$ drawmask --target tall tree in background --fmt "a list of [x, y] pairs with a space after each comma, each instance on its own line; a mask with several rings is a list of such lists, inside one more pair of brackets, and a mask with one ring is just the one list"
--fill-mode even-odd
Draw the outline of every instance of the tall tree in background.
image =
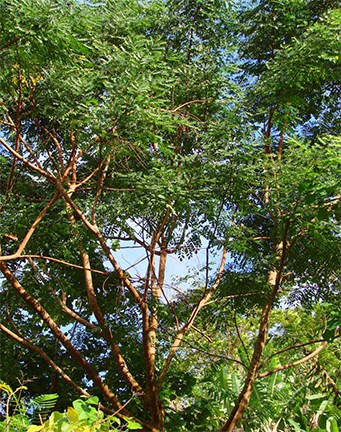
[[[321, 326], [318, 339], [294, 340], [297, 347], [314, 347], [309, 353], [296, 349], [297, 358], [265, 370], [269, 354], [266, 350], [272, 310], [296, 302], [313, 305], [327, 299], [332, 305], [337, 295], [337, 266], [339, 250], [337, 228], [339, 198], [337, 172], [339, 140], [336, 120], [339, 42], [335, 35], [341, 17], [335, 2], [262, 2], [241, 14], [219, 1], [87, 2], [48, 1], [2, 1], [0, 48], [3, 60], [0, 82], [1, 143], [1, 307], [2, 363], [15, 356], [22, 370], [35, 364], [40, 383], [53, 374], [49, 391], [62, 391], [59, 382], [63, 378], [76, 393], [100, 395], [103, 406], [138, 420], [146, 430], [164, 431], [166, 399], [178, 375], [172, 365], [184, 342], [191, 340], [191, 330], [209, 340], [222, 337], [212, 324], [212, 316], [228, 329], [227, 312], [245, 315], [259, 311], [257, 332], [254, 324], [248, 347], [244, 384], [220, 431], [232, 431], [242, 418], [252, 396], [256, 380], [304, 362], [317, 355], [336, 335], [337, 321], [332, 321], [323, 341]], [[193, 277], [193, 289], [180, 281], [171, 283], [170, 258], [189, 258], [204, 248], [204, 266]], [[186, 349], [177, 359], [186, 361]], [[200, 339], [193, 348], [200, 350]], [[197, 373], [192, 367], [187, 376]]]
[[[243, 39], [242, 53], [244, 60], [244, 77], [255, 84], [247, 86], [255, 115], [262, 127], [262, 140], [255, 138], [262, 147], [263, 156], [255, 154], [257, 143], [248, 155], [254, 154], [252, 170], [248, 159], [246, 169], [240, 177], [247, 180], [242, 186], [237, 215], [239, 231], [236, 241], [247, 277], [260, 281], [262, 285], [267, 277], [267, 289], [261, 288], [265, 295], [265, 303], [262, 308], [258, 333], [245, 380], [245, 384], [227, 421], [220, 430], [232, 431], [242, 416], [250, 399], [256, 378], [267, 375], [259, 371], [264, 365], [262, 358], [268, 336], [271, 311], [281, 296], [289, 301], [292, 294], [304, 298], [326, 298], [327, 293], [336, 294], [338, 246], [331, 246], [336, 240], [336, 226], [335, 211], [339, 201], [337, 181], [335, 174], [338, 164], [337, 150], [340, 146], [336, 121], [337, 87], [340, 42], [335, 35], [340, 22], [340, 11], [334, 2], [266, 2], [261, 1], [253, 8], [242, 13], [242, 30], [239, 36]], [[325, 342], [315, 349], [315, 355], [325, 346]], [[254, 290], [256, 285], [250, 281], [248, 285]], [[247, 178], [246, 170], [254, 172]]]

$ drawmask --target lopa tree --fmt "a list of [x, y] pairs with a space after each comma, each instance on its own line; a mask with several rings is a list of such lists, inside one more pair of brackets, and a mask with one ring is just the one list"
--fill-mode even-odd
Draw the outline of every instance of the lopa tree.
[[[146, 430], [163, 431], [167, 389], [175, 384], [171, 364], [191, 329], [200, 334], [211, 324], [205, 311], [222, 301], [241, 297], [244, 312], [254, 305], [261, 307], [259, 328], [250, 344], [250, 362], [246, 365], [245, 384], [222, 430], [232, 431], [248, 405], [257, 378], [272, 371], [261, 371], [272, 310], [285, 293], [318, 299], [334, 296], [337, 252], [334, 216], [338, 200], [335, 173], [338, 141], [332, 128], [317, 146], [303, 140], [299, 128], [297, 95], [303, 99], [332, 90], [335, 67], [333, 20], [310, 25], [302, 39], [275, 53], [267, 71], [249, 82], [247, 101], [255, 113], [250, 115], [234, 80], [236, 67], [228, 63], [232, 40], [226, 40], [233, 11], [227, 11], [223, 2], [192, 2], [179, 2], [73, 2], [48, 1], [2, 2], [0, 50], [4, 61], [1, 82], [1, 269], [2, 274], [0, 330], [6, 339], [5, 354], [14, 351], [20, 363], [28, 364], [24, 352], [32, 352], [38, 366], [34, 373], [43, 379], [49, 372], [42, 364], [47, 363], [54, 376], [50, 391], [59, 391], [61, 378], [81, 395], [98, 394], [104, 407], [126, 417], [135, 417]], [[310, 49], [322, 31], [331, 42], [328, 53], [321, 46], [319, 69], [306, 87], [296, 78], [297, 88], [288, 90], [281, 77], [285, 63], [290, 81], [301, 52], [307, 49], [306, 67], [316, 68], [317, 61]], [[204, 267], [194, 279], [194, 290], [181, 282], [170, 284], [171, 257], [187, 258], [204, 246]], [[216, 266], [211, 265], [213, 251], [220, 254]], [[325, 340], [309, 355], [316, 355], [326, 344]], [[257, 130], [262, 119], [266, 123], [262, 136]], [[332, 106], [326, 106], [319, 113], [335, 112]], [[323, 252], [316, 256], [316, 241]], [[309, 104], [303, 114], [309, 116]], [[13, 342], [25, 349], [13, 348]]]
[[[48, 364], [53, 374], [50, 391], [61, 389], [59, 377], [82, 395], [99, 394], [103, 403], [122, 416], [136, 417], [146, 430], [163, 430], [164, 408], [160, 395], [173, 358], [182, 338], [190, 329], [198, 312], [209, 299], [208, 288], [214, 289], [219, 283], [226, 258], [225, 252], [213, 282], [208, 276], [205, 296], [184, 322], [180, 322], [171, 305], [171, 292], [165, 281], [169, 255], [191, 256], [200, 246], [203, 236], [211, 236], [221, 206], [220, 189], [227, 186], [223, 177], [216, 176], [216, 162], [211, 155], [225, 145], [226, 138], [213, 148], [211, 141], [221, 130], [226, 118], [220, 96], [228, 91], [225, 72], [221, 67], [225, 49], [219, 35], [212, 39], [210, 29], [219, 21], [223, 33], [225, 10], [214, 2], [177, 4], [129, 2], [90, 3], [50, 1], [5, 2], [1, 4], [1, 49], [3, 60], [1, 80], [1, 226], [2, 318], [0, 324], [2, 335], [30, 352], [36, 366], [33, 374], [42, 380], [48, 373], [40, 360]], [[27, 357], [6, 340], [4, 353], [9, 359], [14, 350], [19, 363], [29, 366]], [[129, 248], [121, 263], [116, 250], [138, 246], [140, 267]]]

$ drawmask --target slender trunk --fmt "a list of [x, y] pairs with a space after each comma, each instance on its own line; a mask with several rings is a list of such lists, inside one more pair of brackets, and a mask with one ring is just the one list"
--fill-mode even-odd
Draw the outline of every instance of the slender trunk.
[[284, 232], [283, 240], [278, 242], [275, 248], [275, 252], [277, 257], [277, 268], [272, 268], [268, 274], [268, 285], [272, 288], [267, 302], [262, 311], [256, 344], [253, 353], [250, 365], [243, 389], [239, 395], [234, 407], [225, 424], [220, 428], [219, 432], [232, 432], [243, 415], [249, 403], [252, 393], [255, 381], [258, 376], [258, 371], [261, 365], [261, 360], [267, 339], [271, 312], [275, 300], [281, 283], [283, 271], [285, 263], [288, 238], [288, 234], [290, 222], [286, 220]]
[[[79, 250], [83, 268], [85, 284], [90, 306], [102, 331], [102, 337], [106, 340], [110, 347], [110, 350], [114, 357], [117, 365], [123, 377], [130, 387], [140, 398], [143, 403], [144, 393], [142, 388], [132, 375], [129, 369], [124, 357], [118, 344], [115, 343], [111, 330], [107, 325], [106, 321], [98, 302], [93, 283], [91, 268], [90, 258], [87, 252], [83, 248], [80, 244]], [[66, 201], [66, 208], [68, 217], [71, 223], [75, 225], [76, 221], [70, 204]], [[74, 177], [74, 181], [67, 193], [71, 199], [75, 189], [76, 180]], [[94, 205], [92, 215], [93, 222], [95, 222], [95, 203]], [[99, 191], [96, 197], [97, 199], [99, 195]]]
[[[277, 293], [277, 288], [275, 284], [268, 302], [263, 309], [262, 312], [257, 341], [254, 350], [249, 369], [244, 386], [226, 423], [220, 428], [219, 432], [232, 432], [243, 415], [247, 407], [251, 397], [255, 380], [256, 380], [261, 358], [267, 339], [270, 315], [274, 299]], [[270, 272], [269, 279], [275, 277], [274, 272]]]
[[156, 277], [154, 258], [155, 256], [153, 252], [151, 257], [149, 277], [151, 281], [151, 292], [154, 304], [151, 304], [150, 313], [146, 320], [147, 325], [145, 331], [145, 336], [146, 352], [145, 350], [147, 369], [147, 380], [146, 391], [149, 401], [149, 408], [151, 412], [153, 432], [160, 432], [164, 430], [164, 419], [165, 415], [163, 405], [159, 395], [160, 390], [156, 384], [155, 373], [156, 341], [158, 324], [157, 307], [160, 300], [164, 282], [167, 257], [167, 253], [162, 249], [160, 256], [158, 274]]

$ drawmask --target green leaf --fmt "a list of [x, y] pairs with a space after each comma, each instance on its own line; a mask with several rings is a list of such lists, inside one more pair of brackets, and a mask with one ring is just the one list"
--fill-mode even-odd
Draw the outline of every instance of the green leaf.
[[332, 417], [327, 418], [326, 427], [327, 432], [339, 432], [339, 427], [338, 423], [336, 419]]
[[138, 430], [143, 429], [142, 425], [139, 423], [128, 418], [125, 418], [125, 419], [127, 423], [127, 428], [130, 430]]
[[99, 402], [99, 398], [97, 396], [93, 396], [85, 400], [85, 403], [88, 404], [98, 406]]

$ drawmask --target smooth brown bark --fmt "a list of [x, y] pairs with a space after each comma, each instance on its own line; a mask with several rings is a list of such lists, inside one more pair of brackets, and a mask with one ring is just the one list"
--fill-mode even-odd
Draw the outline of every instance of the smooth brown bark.
[[[90, 306], [102, 331], [102, 336], [108, 344], [121, 374], [131, 389], [134, 394], [138, 395], [143, 403], [144, 401], [144, 391], [140, 385], [136, 380], [131, 373], [120, 348], [115, 342], [112, 332], [107, 323], [97, 300], [97, 296], [95, 291], [91, 269], [91, 264], [89, 254], [84, 250], [82, 245], [80, 245], [79, 250], [81, 260], [83, 268], [84, 280]], [[95, 215], [96, 203], [101, 193], [104, 179], [108, 169], [110, 159], [108, 159], [107, 163], [104, 167], [104, 172], [101, 178], [92, 212], [92, 224], [96, 223]], [[76, 188], [76, 171], [75, 166], [73, 164], [72, 181], [69, 185], [67, 196], [71, 199], [72, 196]], [[66, 202], [67, 215], [72, 224], [76, 225], [76, 220], [74, 216], [70, 202]]]
[[317, 348], [312, 352], [304, 357], [294, 362], [285, 364], [275, 369], [266, 372], [260, 373], [257, 374], [257, 378], [262, 378], [266, 377], [270, 375], [289, 368], [297, 366], [308, 361], [314, 357], [327, 346], [328, 342], [325, 341]]
[[144, 392], [142, 388], [132, 375], [129, 369], [119, 346], [114, 341], [113, 335], [110, 329], [107, 325], [103, 314], [98, 304], [96, 295], [93, 284], [90, 261], [88, 254], [81, 250], [81, 258], [84, 268], [84, 275], [86, 287], [91, 308], [102, 331], [103, 338], [108, 342], [111, 351], [115, 359], [121, 374], [135, 394], [139, 395], [143, 399]]

